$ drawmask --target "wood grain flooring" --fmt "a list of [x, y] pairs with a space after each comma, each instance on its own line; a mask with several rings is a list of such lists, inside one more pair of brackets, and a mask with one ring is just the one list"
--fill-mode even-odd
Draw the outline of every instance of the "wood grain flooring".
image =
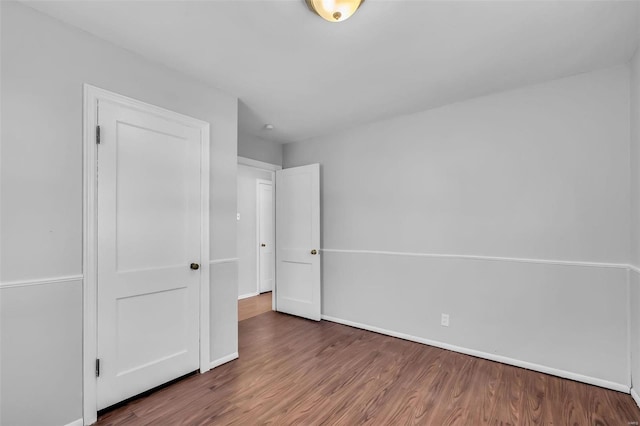
[[381, 425], [617, 425], [625, 426], [640, 421], [640, 410], [629, 395], [539, 373], [324, 321], [318, 323], [274, 312], [267, 312], [239, 322], [239, 358], [202, 375], [194, 375], [100, 416], [98, 425], [358, 425], [362, 424]]
[[272, 307], [272, 292], [266, 292], [268, 293], [263, 293], [257, 296], [242, 299], [238, 301], [238, 320], [240, 321], [271, 311]]

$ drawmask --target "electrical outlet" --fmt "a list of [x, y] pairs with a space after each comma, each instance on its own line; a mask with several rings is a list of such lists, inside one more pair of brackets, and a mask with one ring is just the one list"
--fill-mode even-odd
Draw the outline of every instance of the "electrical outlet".
[[442, 313], [441, 316], [441, 325], [445, 327], [448, 327], [449, 325], [449, 316], [448, 314]]

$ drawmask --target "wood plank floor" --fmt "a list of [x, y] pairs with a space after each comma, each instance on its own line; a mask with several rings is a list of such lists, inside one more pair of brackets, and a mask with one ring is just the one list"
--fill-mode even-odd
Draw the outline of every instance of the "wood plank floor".
[[238, 320], [240, 321], [271, 311], [272, 307], [272, 292], [266, 292], [268, 293], [263, 293], [257, 296], [242, 299], [238, 301]]
[[308, 425], [403, 425], [407, 424], [438, 425], [627, 425], [640, 421], [640, 410], [629, 395], [440, 349], [323, 321], [318, 323], [274, 312], [268, 312], [239, 322], [239, 358], [205, 374], [190, 376], [170, 386], [133, 401], [100, 417], [98, 425], [287, 425], [291, 424]]

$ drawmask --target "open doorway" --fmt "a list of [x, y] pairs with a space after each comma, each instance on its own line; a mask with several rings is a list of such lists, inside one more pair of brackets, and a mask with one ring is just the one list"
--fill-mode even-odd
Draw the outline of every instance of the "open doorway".
[[275, 309], [275, 196], [275, 171], [280, 170], [281, 166], [238, 157], [237, 221], [238, 275], [238, 321]]

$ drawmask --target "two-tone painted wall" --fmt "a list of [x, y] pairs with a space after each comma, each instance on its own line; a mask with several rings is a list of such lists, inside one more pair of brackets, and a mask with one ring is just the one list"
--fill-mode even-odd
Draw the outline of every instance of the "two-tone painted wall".
[[[495, 94], [345, 130], [337, 134], [284, 146], [284, 168], [312, 163], [321, 163], [323, 316], [328, 319], [624, 391], [630, 390], [629, 298], [628, 267], [630, 236], [630, 195], [629, 131], [630, 67], [624, 65]], [[450, 326], [440, 326], [442, 313], [450, 316]]]
[[83, 83], [87, 83], [211, 123], [211, 293], [211, 361], [215, 364], [233, 357], [237, 351], [236, 187], [237, 137], [237, 99], [220, 91], [69, 26], [18, 3], [2, 1], [1, 7], [1, 114], [2, 128], [1, 189], [0, 340], [0, 425], [65, 425], [82, 418], [82, 148]]

